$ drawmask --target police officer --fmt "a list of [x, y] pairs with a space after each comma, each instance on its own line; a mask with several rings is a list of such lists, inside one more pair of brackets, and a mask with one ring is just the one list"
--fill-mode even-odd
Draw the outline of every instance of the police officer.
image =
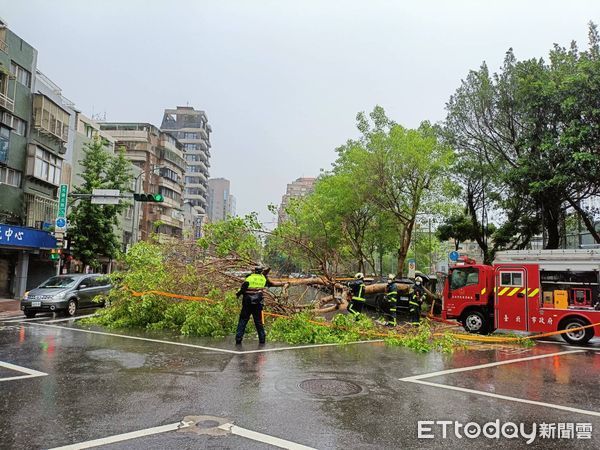
[[364, 275], [360, 272], [354, 275], [354, 280], [348, 283], [352, 293], [352, 298], [348, 307], [348, 311], [352, 314], [358, 319], [360, 312], [362, 312], [365, 302], [364, 292], [365, 288], [364, 279]]
[[388, 274], [388, 282], [386, 288], [386, 297], [388, 301], [390, 314], [389, 312], [387, 323], [388, 326], [397, 326], [397, 306], [398, 290], [397, 285], [395, 281], [395, 274]]
[[420, 320], [421, 309], [424, 297], [424, 289], [422, 285], [422, 279], [419, 275], [415, 279], [415, 283], [413, 286], [411, 295], [409, 301], [409, 305], [410, 319], [413, 324], [418, 324]]
[[235, 294], [239, 298], [242, 294], [242, 306], [237, 327], [236, 338], [236, 344], [241, 345], [246, 327], [251, 315], [253, 318], [260, 344], [264, 344], [266, 340], [266, 334], [264, 329], [263, 306], [263, 293], [265, 288], [277, 285], [281, 285], [281, 283], [271, 283], [263, 273], [266, 270], [261, 266], [254, 268], [254, 273], [249, 275], [242, 284], [240, 290]]

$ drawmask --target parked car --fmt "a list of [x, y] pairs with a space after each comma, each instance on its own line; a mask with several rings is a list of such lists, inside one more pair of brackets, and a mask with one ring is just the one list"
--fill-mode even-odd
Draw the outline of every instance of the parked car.
[[49, 312], [62, 311], [68, 316], [74, 316], [77, 310], [81, 308], [104, 306], [103, 302], [98, 303], [93, 301], [96, 296], [108, 293], [112, 287], [108, 278], [101, 274], [68, 274], [51, 277], [38, 287], [26, 292], [21, 302], [21, 308], [27, 318], [33, 318], [39, 312]]

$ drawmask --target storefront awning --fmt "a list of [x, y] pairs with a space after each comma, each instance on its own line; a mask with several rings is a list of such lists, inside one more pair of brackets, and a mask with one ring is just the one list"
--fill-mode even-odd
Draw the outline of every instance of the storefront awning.
[[31, 228], [16, 226], [12, 225], [0, 224], [0, 249], [5, 248], [42, 249], [51, 249], [56, 248], [56, 239], [49, 233], [44, 231]]

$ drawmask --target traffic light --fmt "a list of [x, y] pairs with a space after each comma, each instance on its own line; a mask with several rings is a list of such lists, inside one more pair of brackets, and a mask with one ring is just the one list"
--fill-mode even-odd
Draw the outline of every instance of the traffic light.
[[138, 193], [134, 193], [134, 199], [135, 201], [144, 202], [163, 202], [164, 198], [162, 194], [154, 194]]
[[61, 253], [61, 249], [55, 248], [57, 249], [51, 249], [50, 259], [53, 261], [56, 261], [60, 259]]

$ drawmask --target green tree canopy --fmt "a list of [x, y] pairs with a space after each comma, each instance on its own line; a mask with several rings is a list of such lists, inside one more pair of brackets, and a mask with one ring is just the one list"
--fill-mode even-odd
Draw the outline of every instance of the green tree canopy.
[[[100, 265], [100, 257], [116, 258], [120, 251], [120, 244], [115, 229], [118, 224], [118, 217], [128, 205], [122, 201], [116, 205], [102, 205], [92, 204], [90, 197], [74, 200], [69, 216], [70, 222], [69, 234], [72, 244], [74, 256], [85, 264], [97, 269]], [[76, 194], [91, 194], [94, 189], [119, 189], [121, 193], [130, 192], [130, 183], [132, 179], [130, 171], [130, 164], [125, 157], [124, 148], [119, 148], [115, 155], [109, 153], [101, 140], [97, 139], [86, 146], [84, 150], [84, 158], [81, 162], [83, 169], [82, 177], [83, 183], [72, 190]]]

